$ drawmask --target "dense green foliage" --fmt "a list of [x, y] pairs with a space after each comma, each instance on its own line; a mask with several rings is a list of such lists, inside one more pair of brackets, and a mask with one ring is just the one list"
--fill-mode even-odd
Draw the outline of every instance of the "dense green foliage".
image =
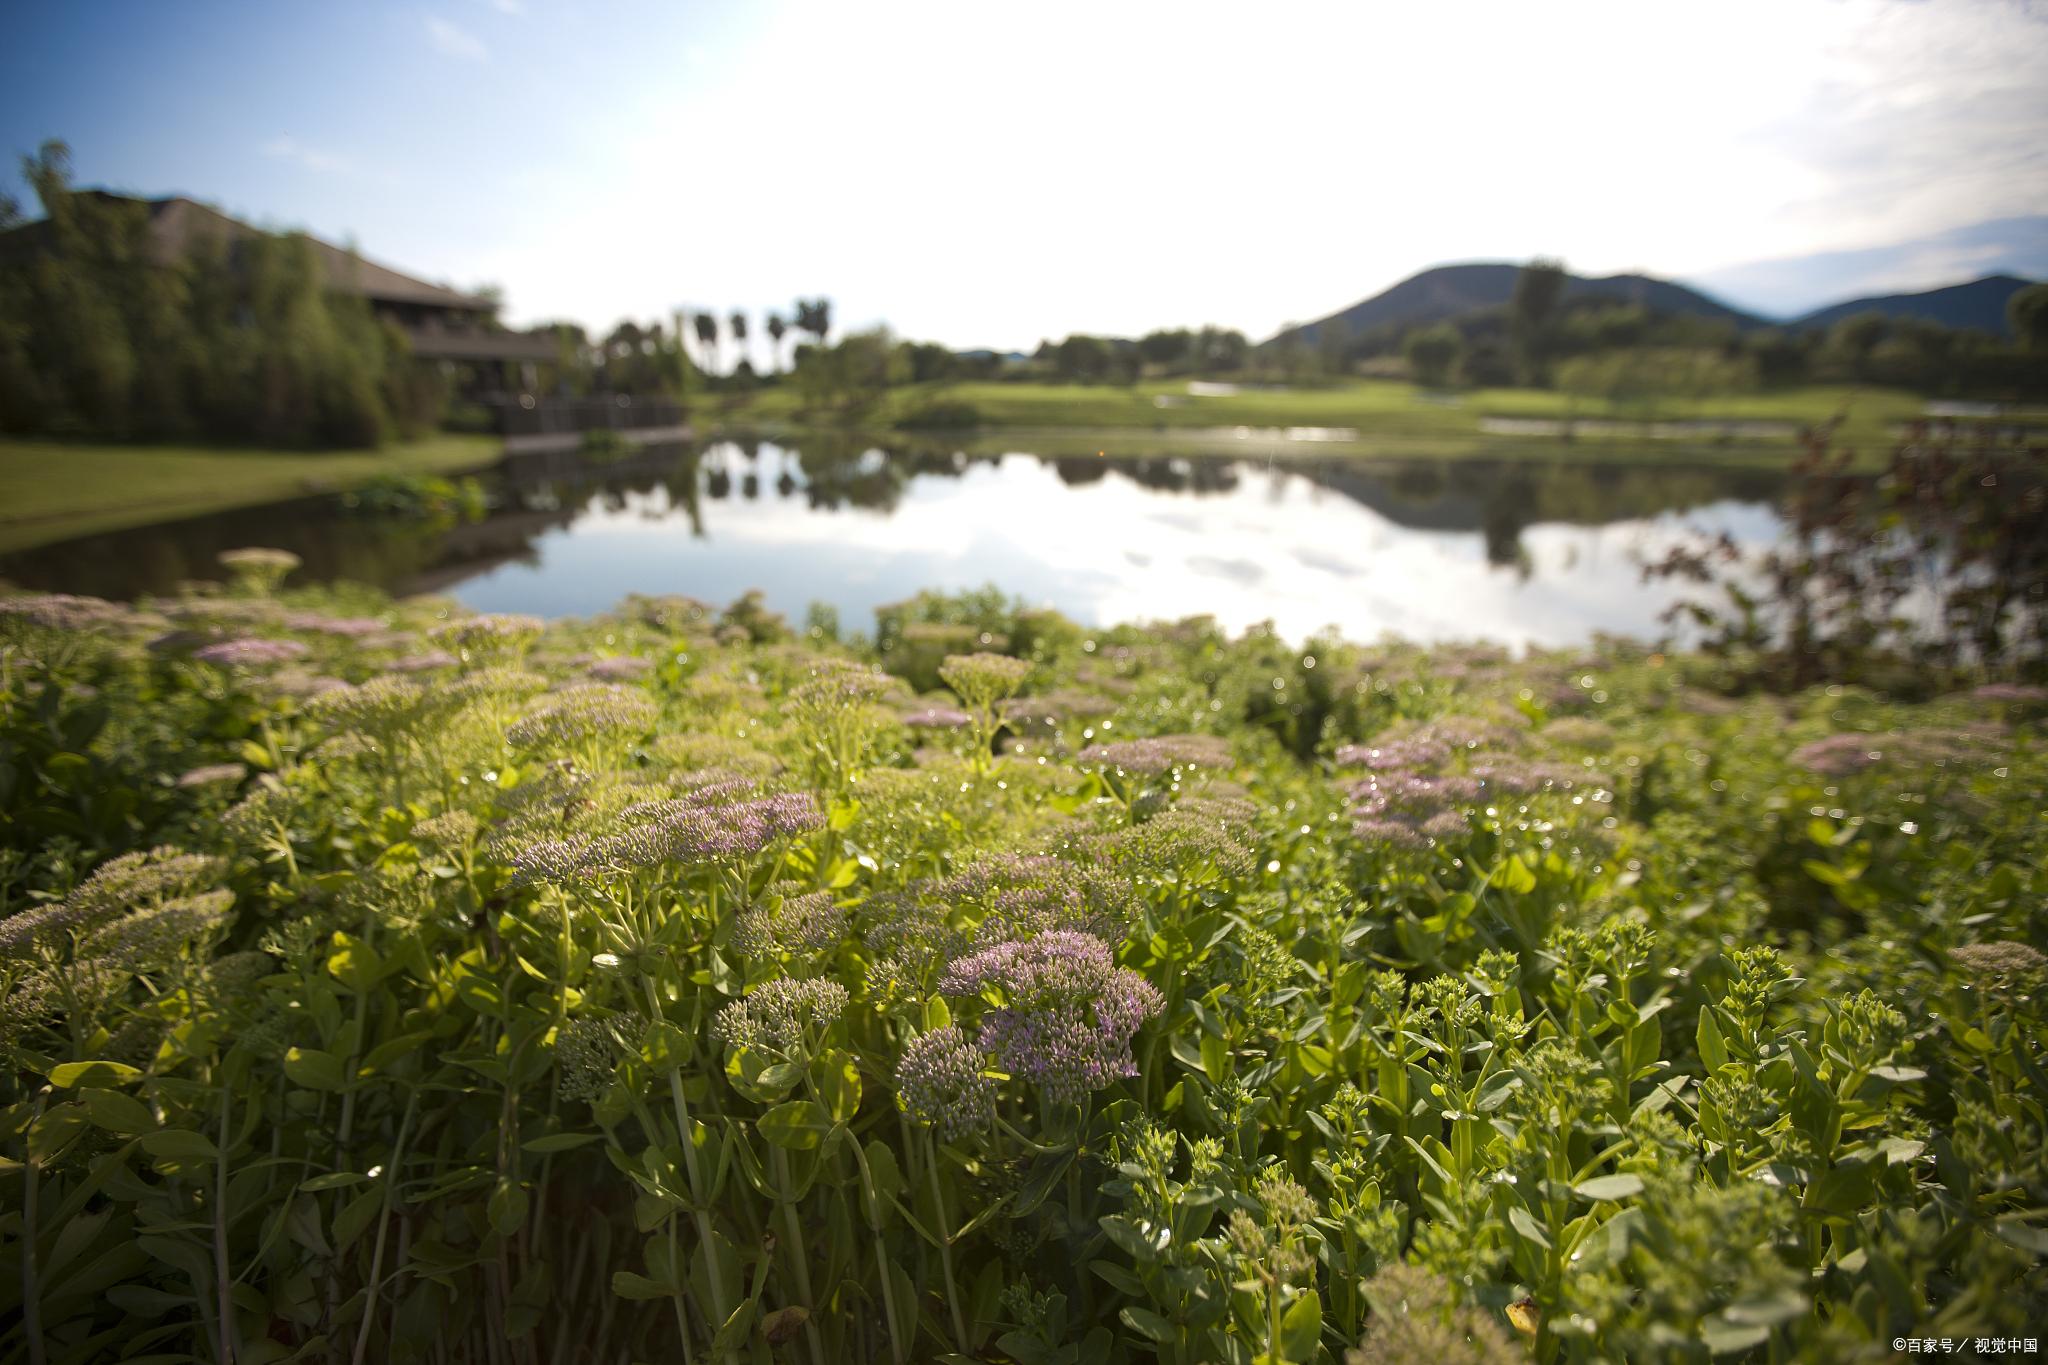
[[311, 243], [302, 236], [253, 233], [232, 242], [200, 243], [190, 257], [165, 261], [153, 245], [146, 204], [69, 188], [67, 155], [53, 143], [24, 165], [46, 217], [12, 235], [0, 260], [0, 430], [76, 436], [171, 439], [195, 435], [275, 445], [374, 446], [392, 433], [409, 435], [431, 426], [440, 398], [433, 372], [413, 364], [402, 334], [375, 319], [364, 301], [333, 292]]
[[886, 616], [874, 663], [743, 601], [723, 614], [683, 598], [633, 599], [609, 617], [550, 625], [350, 592], [277, 594], [290, 557], [243, 553], [237, 588], [122, 608], [79, 598], [7, 598], [0, 613], [0, 968], [6, 989], [0, 1300], [6, 1360], [397, 1360], [1224, 1361], [1880, 1359], [1895, 1336], [2020, 1336], [2048, 1320], [2048, 1130], [2041, 1057], [2048, 848], [2040, 690], [1998, 685], [1908, 706], [1847, 686], [1731, 697], [1729, 663], [1611, 644], [1583, 657], [1226, 637], [1207, 622], [1092, 630], [988, 596], [922, 599]]

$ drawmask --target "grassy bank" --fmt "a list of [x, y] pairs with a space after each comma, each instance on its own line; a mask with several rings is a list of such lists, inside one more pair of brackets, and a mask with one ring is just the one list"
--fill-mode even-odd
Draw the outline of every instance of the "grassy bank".
[[358, 485], [380, 474], [450, 474], [481, 468], [496, 460], [501, 447], [494, 437], [442, 435], [374, 451], [317, 452], [253, 449], [217, 449], [177, 445], [112, 445], [40, 440], [0, 440], [0, 553], [81, 535]]
[[[1922, 414], [1924, 399], [1899, 391], [1820, 386], [1771, 393], [1624, 405], [1533, 389], [1483, 389], [1445, 396], [1392, 381], [1359, 381], [1322, 388], [1191, 395], [1184, 381], [1157, 381], [1130, 386], [958, 383], [911, 385], [894, 389], [858, 415], [808, 413], [795, 386], [782, 386], [739, 398], [717, 397], [698, 404], [700, 415], [723, 423], [850, 424], [866, 429], [890, 429], [948, 407], [971, 413], [974, 426], [959, 433], [1015, 432], [1076, 434], [1090, 431], [1141, 432], [1179, 444], [1226, 442], [1310, 447], [1320, 453], [1486, 457], [1594, 454], [1601, 458], [1707, 458], [1749, 463], [1774, 462], [1794, 446], [1791, 434], [1713, 433], [1655, 440], [1643, 434], [1643, 424], [1697, 422], [1816, 424], [1842, 414], [1841, 442], [1875, 457], [1895, 425]], [[1556, 434], [1514, 434], [1488, 430], [1489, 419], [1569, 421], [1602, 425], [1579, 428], [1569, 441]], [[1356, 438], [1331, 442], [1288, 439], [1287, 428], [1351, 428]]]

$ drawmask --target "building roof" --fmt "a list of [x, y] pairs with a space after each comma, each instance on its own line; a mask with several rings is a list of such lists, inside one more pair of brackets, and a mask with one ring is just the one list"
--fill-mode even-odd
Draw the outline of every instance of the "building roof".
[[[378, 301], [418, 304], [465, 311], [494, 311], [494, 301], [416, 278], [306, 234], [323, 265], [332, 288]], [[188, 256], [202, 239], [212, 237], [230, 241], [259, 230], [202, 203], [181, 196], [147, 201], [152, 237], [165, 260]], [[120, 197], [92, 191], [108, 198]]]
[[[311, 245], [333, 289], [383, 303], [414, 305], [459, 312], [490, 314], [498, 305], [492, 300], [414, 277], [307, 234], [302, 234]], [[209, 206], [183, 196], [146, 200], [99, 190], [80, 190], [76, 195], [106, 203], [139, 205], [147, 211], [152, 255], [165, 266], [193, 255], [203, 241], [214, 240], [227, 244], [263, 231]], [[0, 255], [11, 256], [39, 249], [49, 229], [45, 218], [0, 233]]]

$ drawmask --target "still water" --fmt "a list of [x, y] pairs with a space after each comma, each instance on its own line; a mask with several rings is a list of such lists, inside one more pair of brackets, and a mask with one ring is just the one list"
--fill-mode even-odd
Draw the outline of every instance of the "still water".
[[848, 630], [872, 629], [873, 609], [922, 590], [993, 586], [1088, 624], [1211, 614], [1233, 631], [1266, 619], [1293, 640], [1331, 624], [1356, 640], [1390, 633], [1417, 640], [1486, 639], [1516, 646], [1580, 644], [1597, 631], [1651, 637], [1678, 587], [1643, 582], [1639, 565], [1675, 544], [1723, 534], [1758, 549], [1780, 536], [1773, 475], [1727, 470], [1533, 463], [1384, 463], [1347, 459], [1047, 457], [729, 442], [648, 450], [600, 467], [574, 456], [516, 457], [491, 476], [492, 511], [477, 521], [362, 515], [323, 497], [77, 540], [0, 559], [0, 575], [26, 585], [120, 597], [169, 590], [182, 578], [218, 576], [211, 556], [239, 544], [279, 545], [303, 556], [303, 579], [362, 579], [399, 592], [441, 591], [476, 609], [561, 615], [600, 612], [630, 592], [681, 593], [719, 604], [758, 588], [771, 606], [799, 619], [812, 601], [832, 605]]

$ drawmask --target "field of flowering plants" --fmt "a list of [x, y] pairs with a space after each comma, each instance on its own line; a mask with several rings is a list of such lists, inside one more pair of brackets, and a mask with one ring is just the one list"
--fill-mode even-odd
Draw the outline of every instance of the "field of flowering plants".
[[759, 605], [641, 597], [588, 622], [469, 615], [444, 600], [286, 589], [289, 555], [238, 551], [233, 584], [129, 606], [55, 595], [0, 598], [0, 1365], [102, 1361], [1011, 1363], [1890, 1360], [1896, 1338], [1949, 1338], [1984, 1356], [2048, 1334], [2048, 1126], [2041, 940], [2048, 931], [2048, 691], [1998, 683], [1906, 702], [1843, 686], [1740, 695], [1726, 661], [1620, 645], [1555, 655], [1228, 636], [1206, 621], [1094, 630], [985, 596], [923, 597], [887, 614], [874, 642], [790, 627]]

